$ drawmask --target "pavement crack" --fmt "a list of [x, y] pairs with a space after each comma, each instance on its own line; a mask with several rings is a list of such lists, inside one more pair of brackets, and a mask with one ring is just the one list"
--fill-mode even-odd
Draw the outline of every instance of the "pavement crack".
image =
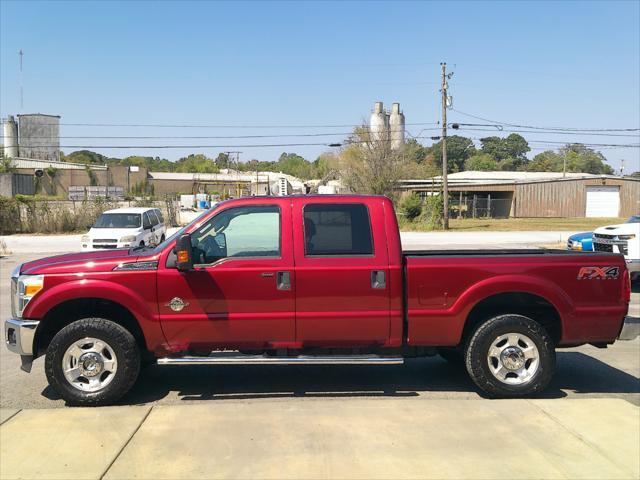
[[151, 406], [138, 425], [124, 444], [117, 453], [104, 471], [98, 479], [103, 480], [106, 475], [111, 468], [128, 445], [137, 433], [146, 420], [150, 414], [154, 407]]
[[532, 400], [524, 399], [530, 404], [536, 408], [551, 420], [579, 441], [600, 454], [605, 459], [618, 468], [628, 473], [633, 477], [634, 473], [633, 471], [629, 470], [627, 466], [621, 464], [614, 459], [613, 459], [603, 450], [599, 446], [588, 440], [582, 435], [566, 425], [558, 418], [540, 406], [531, 401]]
[[16, 412], [9, 416], [0, 423], [0, 425], [4, 425], [5, 424], [12, 419], [18, 415], [22, 410], [23, 409], [20, 409], [16, 411]]

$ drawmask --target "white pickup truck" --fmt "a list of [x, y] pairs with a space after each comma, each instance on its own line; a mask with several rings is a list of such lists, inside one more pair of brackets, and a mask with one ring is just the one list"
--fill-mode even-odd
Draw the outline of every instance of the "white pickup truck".
[[620, 253], [624, 255], [632, 280], [637, 279], [640, 273], [640, 215], [633, 215], [625, 223], [621, 224], [602, 227], [595, 230], [593, 234], [593, 245], [594, 251], [600, 251]]

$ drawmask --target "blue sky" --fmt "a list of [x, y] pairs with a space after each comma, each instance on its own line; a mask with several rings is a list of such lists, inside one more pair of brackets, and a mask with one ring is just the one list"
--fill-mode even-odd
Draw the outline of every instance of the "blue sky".
[[[20, 113], [17, 50], [24, 50], [24, 113], [36, 112], [62, 115], [61, 123], [277, 125], [355, 125], [368, 117], [374, 101], [400, 102], [409, 124], [439, 121], [439, 62], [446, 61], [455, 74], [449, 85], [456, 110], [495, 120], [525, 125], [585, 128], [640, 128], [640, 2], [244, 2], [46, 2], [1, 0], [0, 115]], [[158, 155], [175, 160], [191, 150], [213, 156], [224, 150], [242, 150], [241, 159], [275, 160], [282, 151], [295, 151], [313, 160], [328, 147], [320, 146], [250, 148], [246, 144], [333, 142], [344, 136], [327, 137], [290, 137], [255, 139], [61, 139], [61, 145], [246, 145], [240, 148], [95, 150], [118, 157], [131, 154]], [[347, 127], [211, 128], [86, 127], [62, 125], [61, 136], [219, 136], [349, 132]], [[539, 153], [547, 141], [581, 141], [593, 143], [638, 143], [639, 138], [525, 133]], [[624, 157], [627, 172], [640, 169], [640, 149], [601, 149], [615, 168]], [[450, 110], [450, 122], [486, 123]], [[428, 126], [408, 125], [409, 132], [415, 135]], [[492, 132], [460, 132], [477, 139]]]

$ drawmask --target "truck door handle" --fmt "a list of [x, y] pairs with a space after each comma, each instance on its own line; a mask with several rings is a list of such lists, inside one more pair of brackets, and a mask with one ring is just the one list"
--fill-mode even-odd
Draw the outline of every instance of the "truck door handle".
[[278, 271], [276, 275], [277, 289], [279, 290], [283, 290], [287, 291], [291, 290], [290, 272], [286, 271]]
[[372, 270], [371, 273], [371, 289], [386, 289], [386, 272], [383, 270]]

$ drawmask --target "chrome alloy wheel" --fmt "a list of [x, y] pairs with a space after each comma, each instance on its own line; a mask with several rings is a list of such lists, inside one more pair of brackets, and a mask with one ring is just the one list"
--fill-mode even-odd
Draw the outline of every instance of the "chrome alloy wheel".
[[528, 337], [520, 333], [509, 333], [497, 337], [492, 343], [488, 351], [487, 358], [489, 368], [494, 377], [505, 384], [514, 385], [522, 385], [527, 383], [533, 378], [539, 367], [540, 363], [540, 354], [534, 342]]
[[117, 370], [117, 361], [114, 350], [105, 341], [90, 337], [86, 337], [71, 344], [64, 354], [62, 361], [62, 368], [65, 378], [73, 387], [85, 392], [95, 392], [107, 386], [113, 379]]

